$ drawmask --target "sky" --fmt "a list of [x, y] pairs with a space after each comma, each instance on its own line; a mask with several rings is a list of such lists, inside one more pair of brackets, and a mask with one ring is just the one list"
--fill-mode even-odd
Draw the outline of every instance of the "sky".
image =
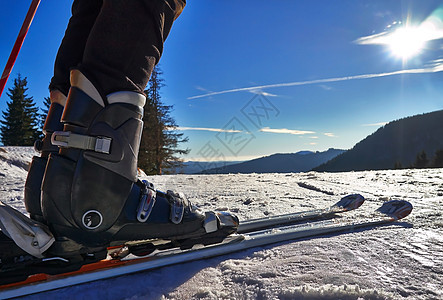
[[[161, 92], [163, 103], [175, 106], [171, 114], [178, 125], [177, 129], [190, 139], [180, 147], [191, 149], [185, 160], [244, 160], [276, 153], [291, 153], [304, 150], [323, 151], [332, 148], [348, 149], [387, 122], [409, 116], [443, 109], [443, 1], [427, 0], [404, 1], [400, 0], [313, 0], [235, 1], [195, 0], [188, 3], [183, 13], [175, 23], [169, 36], [160, 63], [166, 85]], [[48, 96], [47, 86], [52, 75], [54, 59], [69, 18], [72, 1], [42, 0], [6, 87], [10, 88], [18, 72], [28, 79], [28, 93], [40, 107], [44, 98]], [[4, 67], [31, 1], [0, 1], [0, 69]], [[0, 99], [0, 110], [5, 110], [8, 97], [4, 91]]]

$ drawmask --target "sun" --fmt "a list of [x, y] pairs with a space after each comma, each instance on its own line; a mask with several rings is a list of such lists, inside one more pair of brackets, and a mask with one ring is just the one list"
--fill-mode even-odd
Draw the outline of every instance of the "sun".
[[361, 45], [382, 45], [388, 49], [392, 55], [402, 59], [403, 63], [415, 57], [437, 49], [429, 42], [443, 39], [443, 6], [441, 6], [435, 10], [423, 21], [413, 20], [409, 15], [405, 21], [395, 21], [388, 25], [383, 32], [361, 37], [354, 41]]
[[406, 27], [402, 27], [397, 29], [389, 35], [389, 37], [387, 40], [387, 44], [394, 55], [401, 58], [405, 60], [420, 53], [423, 49], [425, 45], [427, 40], [426, 35], [420, 27], [412, 27], [408, 26]]

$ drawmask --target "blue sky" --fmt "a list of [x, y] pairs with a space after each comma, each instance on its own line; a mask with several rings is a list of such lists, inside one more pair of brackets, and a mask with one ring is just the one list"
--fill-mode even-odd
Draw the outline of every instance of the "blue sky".
[[[189, 2], [183, 13], [174, 25], [160, 63], [166, 85], [162, 90], [163, 102], [174, 107], [172, 114], [183, 133], [190, 138], [185, 146], [192, 149], [186, 160], [240, 160], [277, 153], [305, 150], [325, 150], [331, 147], [348, 149], [386, 122], [408, 116], [443, 109], [443, 103], [443, 1], [354, 0], [324, 1], [313, 0], [235, 1], [194, 0]], [[48, 94], [47, 87], [52, 74], [53, 62], [70, 14], [71, 1], [42, 0], [7, 85], [11, 88], [12, 80], [19, 72], [29, 80], [29, 93], [39, 105]], [[0, 12], [0, 66], [3, 68], [31, 1], [2, 1]], [[4, 92], [0, 99], [0, 109], [4, 110], [8, 98]]]

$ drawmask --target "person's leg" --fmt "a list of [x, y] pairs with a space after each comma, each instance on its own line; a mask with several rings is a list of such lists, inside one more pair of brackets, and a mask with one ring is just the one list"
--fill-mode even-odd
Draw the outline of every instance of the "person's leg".
[[64, 37], [58, 50], [54, 66], [54, 73], [49, 86], [50, 91], [57, 90], [67, 96], [70, 88], [70, 70], [75, 67], [78, 67], [82, 61], [86, 44], [92, 28], [103, 5], [103, 0], [74, 0], [71, 11], [72, 15], [69, 21]]
[[[43, 214], [58, 241], [51, 251], [55, 254], [64, 254], [97, 251], [115, 241], [121, 241], [157, 238], [180, 239], [199, 236], [216, 231], [220, 222], [214, 213], [204, 214], [183, 198], [173, 192], [163, 193], [155, 191], [152, 186], [137, 180], [137, 158], [142, 129], [143, 107], [146, 99], [143, 92], [155, 63], [159, 60], [165, 39], [175, 18], [185, 4], [177, 5], [175, 1], [153, 0], [139, 1], [105, 0], [86, 44], [83, 60], [78, 69], [71, 72], [71, 86], [62, 120], [64, 124], [64, 131], [53, 133], [53, 142], [61, 147], [58, 155], [50, 155], [42, 188], [42, 202]], [[233, 229], [237, 223], [234, 217], [231, 221]]]
[[70, 20], [60, 47], [58, 51], [54, 67], [54, 75], [49, 86], [51, 103], [43, 130], [45, 135], [43, 139], [40, 143], [36, 143], [36, 149], [41, 153], [40, 157], [36, 156], [32, 160], [25, 185], [24, 199], [26, 208], [32, 218], [39, 221], [44, 222], [41, 209], [41, 186], [49, 154], [58, 152], [59, 148], [51, 144], [51, 137], [53, 132], [63, 130], [63, 125], [61, 119], [64, 107], [66, 103], [66, 97], [70, 88], [70, 81], [69, 76], [71, 68], [79, 65], [82, 59], [86, 42], [96, 18], [100, 11], [102, 4], [102, 0], [75, 0], [72, 6], [72, 16]]
[[131, 91], [143, 94], [153, 68], [158, 62], [163, 50], [163, 45], [169, 33], [173, 23], [185, 6], [184, 0], [153, 0], [135, 1], [105, 0], [103, 6], [87, 42], [83, 59], [79, 69], [90, 80], [97, 86], [104, 98], [109, 94], [119, 91]]

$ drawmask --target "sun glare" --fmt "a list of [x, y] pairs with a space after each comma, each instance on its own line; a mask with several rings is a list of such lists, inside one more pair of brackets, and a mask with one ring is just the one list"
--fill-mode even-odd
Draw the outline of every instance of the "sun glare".
[[401, 58], [404, 62], [413, 57], [421, 54], [428, 50], [433, 50], [431, 49], [427, 49], [429, 45], [427, 45], [429, 41], [443, 39], [443, 5], [435, 10], [421, 23], [414, 21], [412, 21], [409, 16], [404, 23], [401, 21], [396, 21], [386, 27], [384, 32], [374, 34], [357, 39], [355, 42], [362, 45], [378, 44], [386, 46], [394, 56]]
[[390, 35], [389, 39], [388, 44], [393, 54], [403, 59], [407, 59], [417, 54], [422, 50], [425, 45], [426, 41], [426, 34], [418, 27], [403, 27], [399, 28]]

